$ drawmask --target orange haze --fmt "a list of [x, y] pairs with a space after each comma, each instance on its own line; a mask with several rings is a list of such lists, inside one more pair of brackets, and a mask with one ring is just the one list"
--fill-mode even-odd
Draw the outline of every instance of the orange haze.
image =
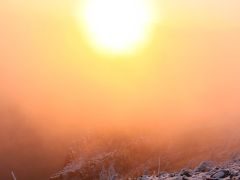
[[[120, 56], [99, 54], [89, 46], [73, 13], [75, 1], [61, 0], [55, 1], [41, 0], [9, 0], [0, 2], [0, 106], [4, 114], [11, 113], [11, 109], [20, 113], [27, 119], [26, 126], [31, 126], [38, 139], [43, 141], [43, 149], [45, 141], [52, 138], [51, 142], [64, 137], [71, 137], [91, 129], [98, 131], [105, 130], [113, 131], [117, 130], [139, 132], [140, 128], [152, 132], [164, 131], [168, 134], [179, 133], [193, 128], [217, 125], [224, 126], [228, 123], [237, 121], [240, 115], [239, 105], [240, 101], [240, 13], [240, 0], [227, 1], [207, 0], [194, 1], [190, 0], [172, 1], [163, 0], [158, 2], [162, 17], [157, 21], [149, 43], [141, 50], [133, 54]], [[9, 139], [9, 127], [23, 122], [18, 118], [1, 115], [0, 122], [7, 124], [0, 138], [4, 146]], [[18, 137], [13, 137], [16, 130], [12, 130], [12, 142]], [[15, 146], [13, 142], [13, 146], [6, 146], [6, 152]], [[14, 163], [14, 159], [7, 164]]]

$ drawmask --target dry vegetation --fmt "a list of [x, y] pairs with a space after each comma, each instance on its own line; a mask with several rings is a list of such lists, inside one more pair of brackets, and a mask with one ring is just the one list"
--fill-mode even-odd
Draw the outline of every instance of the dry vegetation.
[[193, 168], [202, 161], [207, 160], [212, 160], [216, 162], [222, 162], [238, 153], [240, 142], [238, 138], [234, 136], [235, 140], [228, 135], [222, 136], [220, 132], [213, 132], [212, 128], [208, 133], [206, 129], [205, 131], [204, 136], [196, 136], [197, 132], [187, 133], [186, 135], [179, 138], [165, 141], [167, 140], [162, 137], [158, 136], [147, 135], [140, 138], [134, 135], [126, 136], [113, 135], [109, 136], [94, 135], [86, 136], [81, 140], [74, 142], [69, 150], [69, 153], [64, 168], [60, 171], [52, 176], [52, 179], [59, 179], [63, 178], [70, 179], [93, 180], [104, 179], [103, 177], [114, 175], [119, 179], [127, 179], [130, 177], [137, 177], [145, 173], [156, 175], [159, 171], [166, 171], [171, 172], [179, 170], [183, 168]]

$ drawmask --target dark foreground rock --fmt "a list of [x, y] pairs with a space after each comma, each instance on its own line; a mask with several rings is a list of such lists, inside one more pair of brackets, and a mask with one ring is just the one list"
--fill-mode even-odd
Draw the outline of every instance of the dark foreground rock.
[[[135, 179], [138, 180], [221, 180], [240, 180], [240, 159], [236, 160], [235, 158], [235, 160], [227, 162], [221, 165], [217, 166], [213, 164], [214, 163], [208, 161], [200, 163], [194, 170], [189, 169], [185, 169], [179, 172], [173, 173], [160, 173], [159, 175], [155, 176], [142, 176]], [[134, 178], [131, 180], [135, 180]]]

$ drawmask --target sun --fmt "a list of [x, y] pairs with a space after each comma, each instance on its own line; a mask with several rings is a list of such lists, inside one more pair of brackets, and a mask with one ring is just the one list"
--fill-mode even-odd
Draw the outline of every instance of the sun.
[[130, 52], [133, 51], [144, 44], [149, 36], [149, 32], [151, 28], [153, 17], [153, 7], [150, 0], [85, 0], [85, 2], [82, 6], [80, 16], [84, 28], [86, 33], [87, 38], [91, 43], [94, 47], [101, 51], [107, 52], [118, 53]]

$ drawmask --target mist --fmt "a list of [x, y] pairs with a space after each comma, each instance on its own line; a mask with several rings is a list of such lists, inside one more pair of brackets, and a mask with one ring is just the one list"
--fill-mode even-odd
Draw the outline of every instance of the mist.
[[[173, 170], [180, 169], [194, 158], [193, 166], [203, 160], [223, 161], [239, 151], [239, 133], [240, 73], [239, 69], [240, 65], [240, 32], [237, 1], [225, 2], [218, 2], [213, 0], [210, 4], [205, 1], [199, 1], [198, 6], [184, 0], [179, 8], [177, 3], [161, 2], [163, 13], [163, 22], [157, 24], [152, 36], [152, 40], [144, 50], [129, 57], [104, 56], [96, 53], [89, 47], [72, 13], [73, 5], [64, 1], [52, 3], [46, 2], [37, 3], [25, 1], [21, 3], [15, 1], [1, 2], [0, 33], [0, 138], [1, 145], [0, 156], [0, 179], [11, 179], [10, 174], [13, 170], [19, 179], [47, 179], [64, 165], [69, 146], [73, 142], [91, 134], [90, 143], [95, 139], [120, 137], [130, 139], [143, 136], [147, 139], [155, 151], [168, 152], [169, 157], [174, 154], [175, 158], [169, 159], [171, 166], [166, 166], [166, 170]], [[182, 152], [190, 152], [189, 158], [183, 153], [176, 155], [171, 149]], [[210, 153], [209, 149], [217, 149], [219, 153]], [[205, 150], [194, 149], [195, 143]], [[165, 150], [171, 143], [172, 148]]]

